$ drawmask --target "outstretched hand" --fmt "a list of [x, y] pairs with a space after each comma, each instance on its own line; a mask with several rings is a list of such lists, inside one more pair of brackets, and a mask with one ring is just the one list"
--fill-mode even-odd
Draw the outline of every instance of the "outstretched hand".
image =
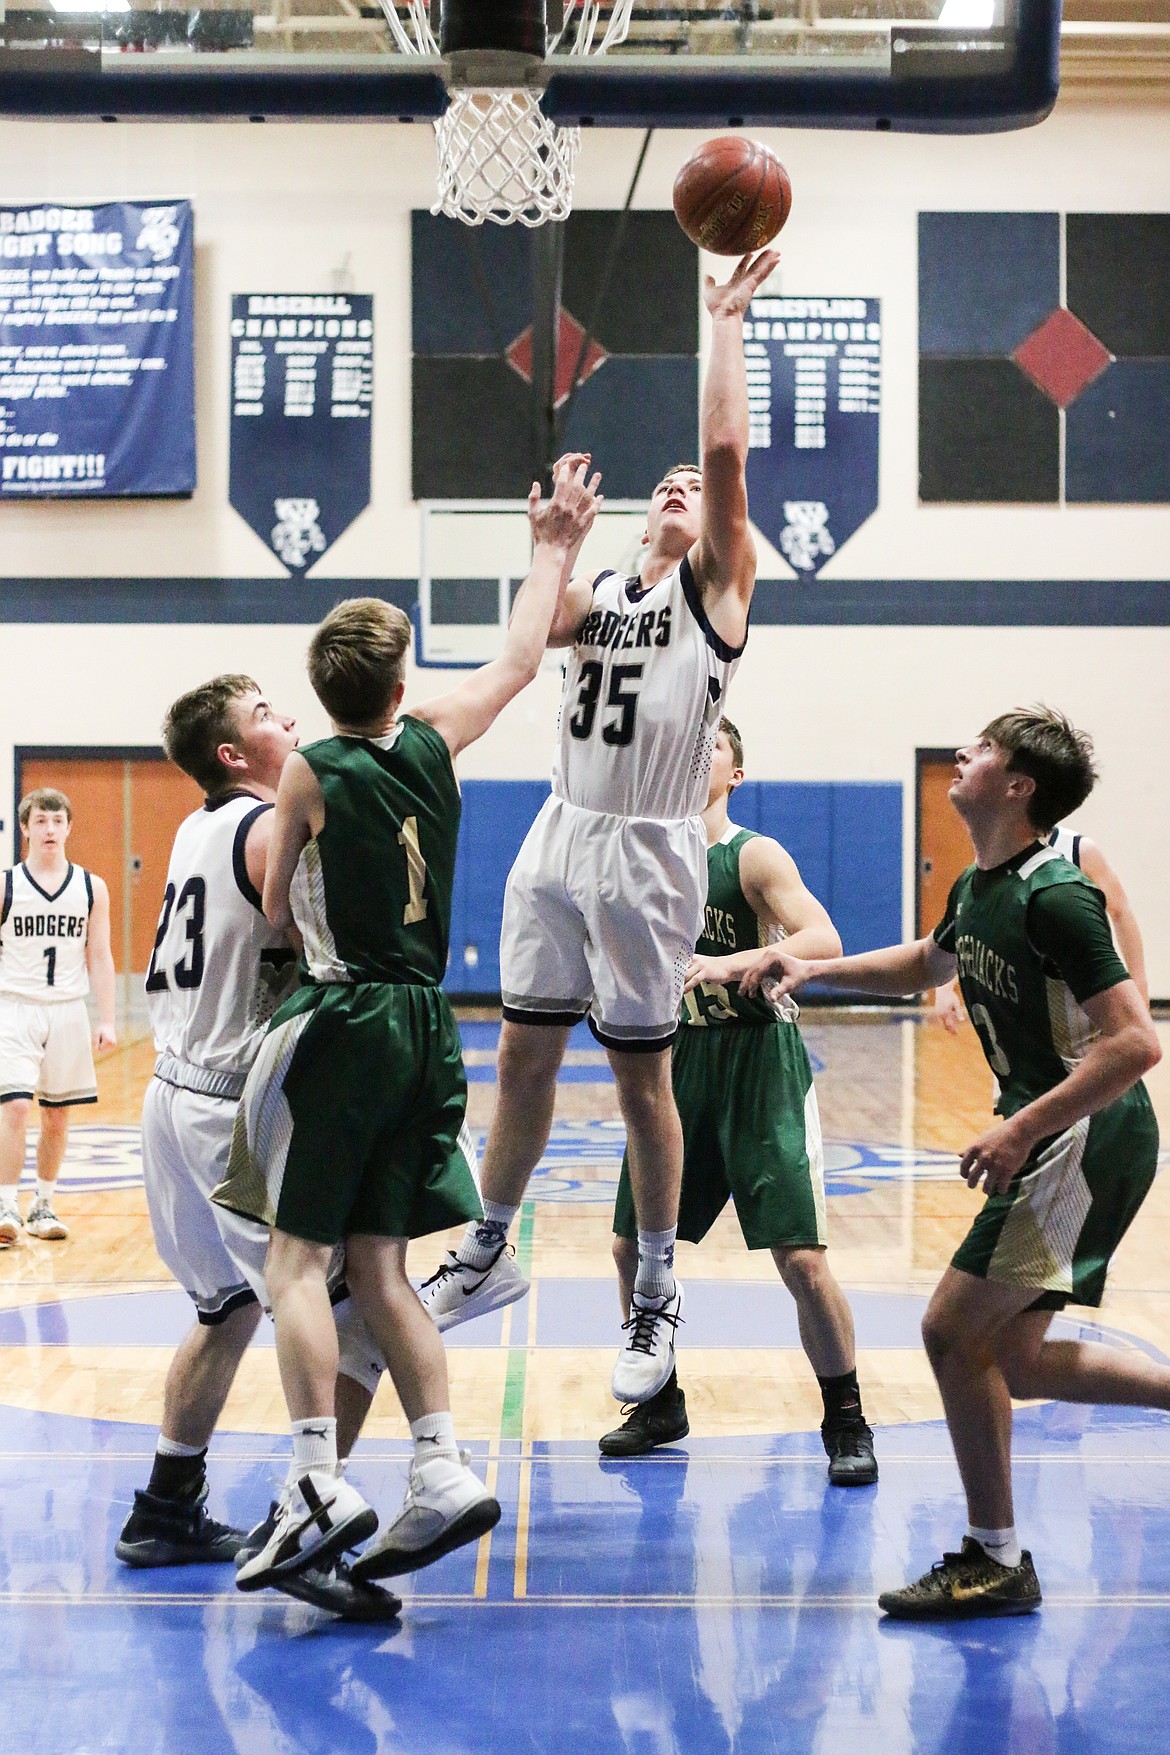
[[562, 548], [575, 557], [589, 532], [604, 497], [597, 491], [602, 476], [596, 471], [588, 482], [586, 478], [591, 458], [587, 453], [571, 453], [559, 458], [553, 469], [553, 495], [548, 501], [543, 501], [539, 482], [533, 482], [528, 499], [528, 514], [534, 544]]
[[780, 260], [778, 250], [766, 249], [754, 256], [748, 255], [741, 260], [728, 282], [719, 285], [711, 275], [704, 275], [703, 298], [712, 318], [742, 316], [761, 285], [773, 272]]
[[797, 958], [783, 951], [779, 946], [774, 946], [763, 957], [754, 952], [752, 965], [741, 978], [741, 991], [748, 996], [753, 995], [766, 984], [765, 998], [773, 1003], [795, 991], [815, 974], [815, 963]]

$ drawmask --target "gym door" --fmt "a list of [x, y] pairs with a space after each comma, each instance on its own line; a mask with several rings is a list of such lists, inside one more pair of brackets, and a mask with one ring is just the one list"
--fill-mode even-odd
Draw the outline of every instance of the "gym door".
[[917, 831], [916, 934], [920, 937], [934, 928], [943, 917], [950, 890], [957, 877], [973, 861], [973, 849], [965, 824], [947, 797], [956, 772], [954, 750], [920, 749], [916, 751], [916, 819]]

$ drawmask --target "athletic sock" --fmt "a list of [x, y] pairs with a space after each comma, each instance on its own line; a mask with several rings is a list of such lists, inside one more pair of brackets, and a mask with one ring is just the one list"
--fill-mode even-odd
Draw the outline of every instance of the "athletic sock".
[[160, 1435], [158, 1441], [147, 1491], [158, 1498], [173, 1500], [189, 1500], [196, 1498], [205, 1478], [207, 1449], [184, 1445]]
[[51, 1204], [57, 1185], [56, 1179], [49, 1181], [43, 1180], [39, 1176], [36, 1180], [36, 1193], [35, 1198], [38, 1203], [42, 1201]]
[[19, 1208], [17, 1192], [17, 1187], [5, 1185], [0, 1191], [0, 1211], [19, 1215]]
[[1013, 1568], [1021, 1563], [1022, 1551], [1014, 1525], [1005, 1529], [978, 1528], [972, 1525], [968, 1530], [969, 1536], [976, 1541], [988, 1556], [1004, 1567]]
[[658, 1300], [673, 1298], [676, 1289], [673, 1268], [677, 1227], [655, 1232], [638, 1229], [638, 1263], [634, 1291], [642, 1298]]
[[424, 1462], [440, 1455], [458, 1463], [459, 1455], [452, 1414], [446, 1411], [425, 1415], [411, 1423], [411, 1433], [415, 1443], [415, 1461]]
[[836, 1376], [827, 1377], [818, 1376], [817, 1380], [821, 1390], [824, 1410], [824, 1424], [832, 1426], [850, 1426], [865, 1423], [856, 1369]]
[[335, 1475], [337, 1468], [336, 1422], [334, 1417], [319, 1416], [292, 1422], [293, 1461], [289, 1473], [289, 1479], [294, 1481], [310, 1470], [318, 1470]]
[[491, 1267], [507, 1243], [507, 1233], [519, 1209], [515, 1206], [484, 1200], [484, 1219], [469, 1224], [456, 1254], [460, 1262], [476, 1271], [485, 1271]]

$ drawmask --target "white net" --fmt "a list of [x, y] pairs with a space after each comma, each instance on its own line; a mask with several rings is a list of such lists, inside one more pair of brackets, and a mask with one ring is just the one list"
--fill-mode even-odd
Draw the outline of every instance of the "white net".
[[[530, 227], [566, 219], [571, 209], [575, 166], [581, 138], [579, 127], [561, 127], [544, 115], [537, 91], [517, 87], [495, 88], [471, 85], [453, 90], [448, 111], [435, 125], [438, 172], [437, 201], [431, 210], [473, 225], [518, 223]], [[573, 56], [600, 55], [625, 40], [634, 0], [616, 0], [599, 41], [600, 0], [565, 0], [563, 28], [548, 49], [551, 56], [566, 41], [575, 12], [577, 27], [566, 52]], [[404, 0], [409, 29], [403, 22], [394, 0], [379, 0], [399, 53], [434, 56], [439, 50], [430, 27], [426, 0]]]
[[456, 91], [447, 112], [435, 125], [438, 166], [438, 196], [431, 213], [442, 213], [470, 225], [519, 223], [529, 227], [566, 219], [571, 209], [575, 163], [580, 144], [580, 129], [559, 127], [543, 115], [537, 95], [525, 89], [483, 90]]

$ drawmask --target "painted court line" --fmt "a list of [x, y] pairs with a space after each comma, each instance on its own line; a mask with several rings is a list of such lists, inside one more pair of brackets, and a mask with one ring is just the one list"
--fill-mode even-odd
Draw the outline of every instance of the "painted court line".
[[[867, 1594], [798, 1595], [794, 1594], [720, 1594], [624, 1596], [568, 1595], [529, 1595], [522, 1598], [479, 1599], [467, 1594], [443, 1593], [404, 1596], [404, 1610], [442, 1607], [559, 1609], [700, 1610], [708, 1609], [863, 1610], [875, 1609], [877, 1586]], [[273, 1607], [277, 1598], [269, 1593], [213, 1592], [201, 1593], [133, 1592], [0, 1591], [0, 1607], [63, 1606], [85, 1608], [159, 1606], [203, 1608], [230, 1603], [241, 1609]], [[1170, 1593], [1067, 1593], [1045, 1594], [1042, 1613], [1064, 1610], [1149, 1609], [1170, 1613]], [[286, 1600], [289, 1610], [303, 1612], [303, 1606]]]

